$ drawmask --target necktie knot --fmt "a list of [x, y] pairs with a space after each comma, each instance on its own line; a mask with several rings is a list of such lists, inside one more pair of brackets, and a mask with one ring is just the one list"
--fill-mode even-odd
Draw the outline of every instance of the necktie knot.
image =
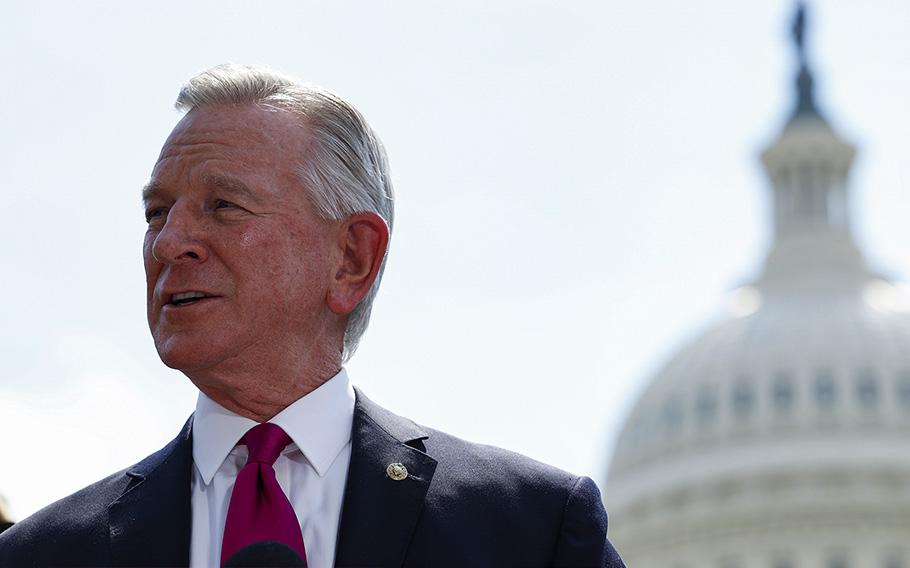
[[259, 462], [273, 465], [284, 448], [293, 441], [281, 427], [271, 423], [262, 423], [249, 430], [240, 441], [247, 446], [249, 451], [248, 464]]

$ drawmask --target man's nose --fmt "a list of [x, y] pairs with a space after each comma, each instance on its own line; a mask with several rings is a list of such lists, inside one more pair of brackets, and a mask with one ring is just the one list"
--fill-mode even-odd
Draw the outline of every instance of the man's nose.
[[198, 215], [184, 207], [173, 206], [168, 212], [165, 223], [155, 238], [152, 247], [152, 256], [158, 262], [166, 264], [176, 264], [188, 262], [201, 262], [207, 259], [208, 251], [204, 237], [204, 220]]

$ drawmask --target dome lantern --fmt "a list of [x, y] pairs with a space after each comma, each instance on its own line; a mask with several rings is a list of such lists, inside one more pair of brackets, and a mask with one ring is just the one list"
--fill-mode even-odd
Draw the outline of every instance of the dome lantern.
[[794, 110], [779, 136], [761, 155], [762, 161], [772, 194], [772, 213], [773, 239], [762, 276], [756, 284], [767, 293], [798, 280], [814, 277], [857, 291], [868, 276], [863, 257], [852, 236], [849, 200], [849, 176], [855, 153], [854, 146], [839, 136], [818, 109], [815, 99], [813, 77], [806, 52], [805, 30], [807, 17], [805, 6], [799, 3], [792, 30], [799, 71], [796, 82], [796, 102]]

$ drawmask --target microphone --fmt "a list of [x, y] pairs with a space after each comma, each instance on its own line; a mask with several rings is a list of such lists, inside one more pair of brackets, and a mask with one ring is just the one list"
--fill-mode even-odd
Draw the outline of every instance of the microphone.
[[273, 541], [261, 541], [243, 547], [226, 561], [223, 568], [307, 568], [307, 561], [289, 547], [281, 543]]

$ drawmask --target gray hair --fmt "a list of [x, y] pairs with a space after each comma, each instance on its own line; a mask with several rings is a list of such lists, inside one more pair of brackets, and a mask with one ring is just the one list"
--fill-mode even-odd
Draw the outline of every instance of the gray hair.
[[[313, 134], [313, 143], [308, 147], [307, 154], [300, 157], [299, 175], [310, 200], [319, 215], [327, 219], [341, 219], [359, 212], [374, 212], [386, 221], [391, 232], [394, 213], [393, 192], [386, 153], [380, 140], [357, 110], [337, 95], [325, 89], [302, 84], [287, 76], [264, 68], [246, 65], [225, 64], [214, 67], [193, 77], [182, 87], [175, 104], [178, 110], [186, 111], [210, 105], [257, 105], [290, 111], [300, 116]], [[350, 314], [344, 337], [343, 360], [347, 361], [353, 354], [368, 324], [372, 306], [385, 266], [384, 257], [377, 277], [366, 295]]]

